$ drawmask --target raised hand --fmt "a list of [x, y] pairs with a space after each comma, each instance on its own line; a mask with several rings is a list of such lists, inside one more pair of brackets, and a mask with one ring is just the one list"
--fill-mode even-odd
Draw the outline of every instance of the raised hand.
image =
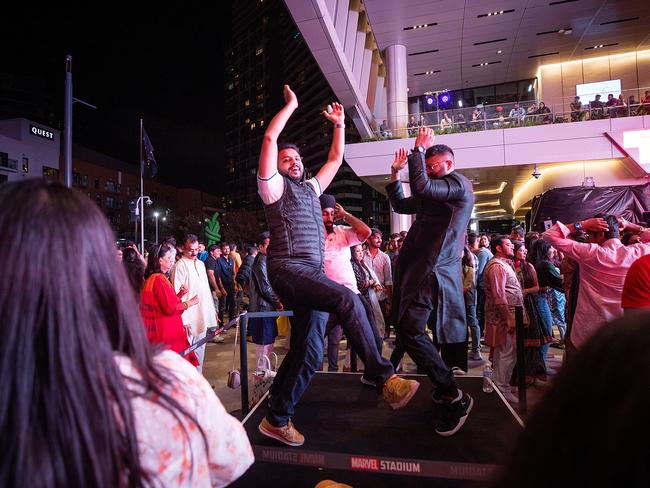
[[401, 148], [395, 152], [395, 158], [393, 163], [391, 167], [394, 172], [398, 172], [402, 170], [406, 166], [407, 162], [407, 151], [405, 148]]
[[418, 132], [415, 143], [415, 146], [422, 146], [425, 150], [434, 145], [435, 139], [435, 135], [433, 129], [429, 128], [421, 127]]
[[343, 219], [346, 213], [345, 209], [338, 203], [335, 204], [334, 215], [335, 219]]
[[296, 95], [295, 94], [288, 85], [285, 84], [283, 93], [284, 95], [285, 104], [293, 106], [294, 108], [298, 107], [298, 100]]
[[332, 110], [333, 111], [329, 112], [325, 109], [322, 113], [325, 117], [329, 121], [334, 124], [344, 124], [345, 120], [344, 110], [342, 105], [336, 101], [331, 103]]
[[607, 221], [601, 218], [591, 218], [584, 220], [581, 222], [583, 230], [587, 232], [604, 232], [608, 231], [609, 227]]

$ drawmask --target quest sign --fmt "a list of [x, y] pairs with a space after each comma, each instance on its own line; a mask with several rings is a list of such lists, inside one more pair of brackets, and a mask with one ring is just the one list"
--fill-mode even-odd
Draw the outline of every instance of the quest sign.
[[47, 139], [53, 141], [54, 141], [54, 132], [51, 131], [40, 127], [35, 126], [30, 124], [30, 133], [36, 136]]

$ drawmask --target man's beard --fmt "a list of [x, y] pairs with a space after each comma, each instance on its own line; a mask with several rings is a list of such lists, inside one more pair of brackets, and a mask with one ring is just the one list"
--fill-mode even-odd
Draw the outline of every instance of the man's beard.
[[334, 224], [330, 222], [324, 223], [324, 225], [325, 228], [327, 233], [329, 234], [334, 232]]

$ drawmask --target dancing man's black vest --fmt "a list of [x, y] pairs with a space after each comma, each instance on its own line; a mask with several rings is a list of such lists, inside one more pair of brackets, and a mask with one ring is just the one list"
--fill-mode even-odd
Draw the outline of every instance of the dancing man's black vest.
[[282, 196], [278, 201], [264, 207], [271, 238], [267, 253], [267, 262], [269, 270], [277, 268], [288, 262], [298, 263], [323, 269], [324, 229], [320, 201], [312, 185], [303, 180], [298, 182], [281, 174], [284, 181], [284, 191]]

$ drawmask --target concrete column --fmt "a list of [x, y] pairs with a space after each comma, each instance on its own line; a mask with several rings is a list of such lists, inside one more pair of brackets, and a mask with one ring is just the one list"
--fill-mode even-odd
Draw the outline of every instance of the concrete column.
[[[390, 230], [391, 234], [396, 233], [403, 231], [409, 231], [414, 219], [414, 216], [406, 214], [399, 214], [393, 211], [392, 206], [390, 209]], [[402, 182], [405, 197], [411, 196], [410, 185], [406, 183]]]
[[391, 208], [390, 215], [390, 232], [391, 234], [409, 230], [413, 220], [413, 217], [410, 215], [399, 214], [394, 212]]
[[385, 54], [387, 85], [387, 113], [389, 126], [392, 128], [395, 135], [406, 136], [406, 126], [408, 122], [408, 102], [407, 79], [407, 60], [406, 47], [402, 45], [397, 44], [386, 47]]

